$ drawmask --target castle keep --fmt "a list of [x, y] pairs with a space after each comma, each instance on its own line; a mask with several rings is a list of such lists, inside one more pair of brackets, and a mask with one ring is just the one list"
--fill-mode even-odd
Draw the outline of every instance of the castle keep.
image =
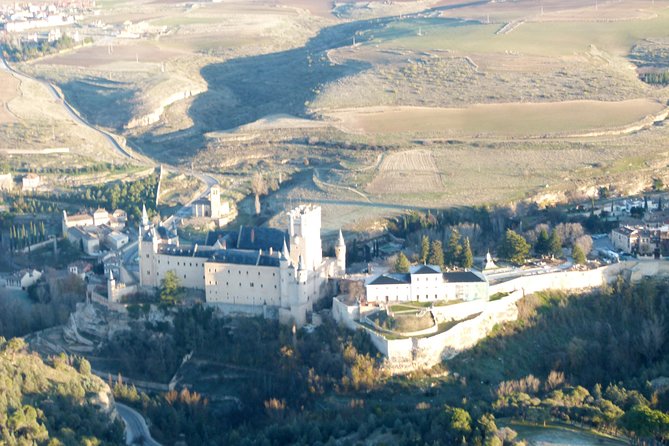
[[287, 230], [241, 227], [236, 231], [216, 231], [209, 233], [205, 244], [186, 248], [180, 246], [178, 236], [168, 228], [150, 225], [144, 217], [140, 231], [140, 282], [142, 286], [157, 288], [168, 271], [174, 271], [183, 287], [204, 290], [207, 303], [215, 305], [225, 312], [234, 313], [256, 314], [279, 319], [283, 323], [294, 323], [299, 327], [307, 322], [315, 302], [324, 297], [328, 290], [327, 279], [344, 274], [346, 250], [341, 232], [335, 250], [336, 258], [324, 258], [322, 254], [321, 233], [321, 207], [312, 205], [304, 205], [287, 212]]

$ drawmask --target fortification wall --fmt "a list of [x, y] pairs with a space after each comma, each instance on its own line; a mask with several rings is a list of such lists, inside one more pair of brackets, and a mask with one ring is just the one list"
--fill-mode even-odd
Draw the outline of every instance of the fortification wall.
[[388, 339], [356, 322], [360, 316], [358, 306], [347, 306], [336, 299], [333, 300], [333, 315], [338, 322], [351, 329], [363, 329], [368, 332], [374, 345], [386, 358], [386, 367], [390, 373], [402, 373], [421, 368], [429, 368], [470, 348], [490, 334], [495, 325], [516, 320], [518, 316], [517, 302], [527, 294], [551, 289], [567, 291], [585, 290], [600, 287], [615, 280], [621, 274], [635, 282], [647, 276], [669, 275], [669, 262], [654, 260], [634, 260], [585, 271], [568, 271], [521, 277], [490, 286], [490, 294], [505, 292], [510, 294], [496, 301], [475, 301], [434, 308], [433, 312], [439, 322], [462, 319], [480, 312], [481, 314], [470, 320], [459, 323], [449, 330], [432, 336], [401, 339]]

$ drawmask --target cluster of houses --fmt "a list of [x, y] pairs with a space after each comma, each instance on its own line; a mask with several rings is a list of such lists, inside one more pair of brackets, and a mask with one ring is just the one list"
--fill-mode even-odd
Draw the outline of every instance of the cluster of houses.
[[23, 3], [18, 2], [2, 5], [0, 7], [0, 24], [8, 33], [17, 32], [23, 32], [34, 29], [70, 25], [74, 23], [86, 12], [95, 7], [95, 0], [61, 0], [43, 4]]
[[[42, 184], [41, 179], [39, 175], [34, 173], [29, 173], [21, 178], [21, 192], [32, 192], [38, 190]], [[14, 178], [11, 173], [0, 174], [0, 191], [13, 191], [15, 184]]]
[[128, 235], [122, 231], [125, 229], [127, 221], [127, 213], [119, 208], [112, 213], [100, 208], [90, 213], [86, 212], [72, 215], [68, 215], [66, 211], [63, 211], [62, 224], [62, 235], [70, 241], [79, 245], [82, 250], [89, 255], [97, 255], [101, 250], [104, 245], [110, 250], [118, 250], [128, 243], [129, 239]]

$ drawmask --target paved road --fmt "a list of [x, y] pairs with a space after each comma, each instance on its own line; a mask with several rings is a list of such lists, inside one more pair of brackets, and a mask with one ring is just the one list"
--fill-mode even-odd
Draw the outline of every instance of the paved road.
[[119, 414], [123, 420], [126, 426], [126, 444], [128, 445], [139, 444], [151, 446], [161, 446], [161, 444], [157, 442], [152, 438], [147, 425], [142, 415], [133, 409], [121, 403], [116, 403], [116, 407]]
[[76, 110], [65, 100], [54, 86], [53, 84], [33, 77], [23, 73], [19, 72], [10, 66], [2, 54], [0, 52], [0, 69], [11, 73], [13, 76], [27, 78], [38, 82], [46, 87], [54, 98], [61, 103], [67, 114], [76, 122], [87, 127], [100, 134], [107, 140], [111, 147], [121, 155], [130, 159], [137, 160], [134, 156], [117, 142], [110, 133], [100, 129], [88, 122], [76, 112]]

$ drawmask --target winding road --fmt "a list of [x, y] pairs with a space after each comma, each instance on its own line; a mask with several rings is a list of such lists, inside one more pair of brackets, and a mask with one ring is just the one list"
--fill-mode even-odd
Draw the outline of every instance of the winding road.
[[126, 444], [128, 445], [139, 444], [151, 446], [163, 446], [152, 438], [148, 427], [145, 420], [142, 415], [133, 409], [123, 404], [116, 402], [116, 410], [123, 420], [126, 426]]
[[76, 110], [70, 105], [55, 87], [54, 85], [46, 81], [41, 80], [20, 72], [11, 67], [2, 54], [0, 52], [0, 69], [4, 70], [20, 80], [22, 78], [29, 79], [45, 86], [51, 94], [63, 107], [68, 115], [76, 122], [91, 129], [104, 137], [113, 149], [121, 155], [130, 159], [137, 160], [135, 156], [117, 142], [111, 134], [91, 124], [78, 114]]

